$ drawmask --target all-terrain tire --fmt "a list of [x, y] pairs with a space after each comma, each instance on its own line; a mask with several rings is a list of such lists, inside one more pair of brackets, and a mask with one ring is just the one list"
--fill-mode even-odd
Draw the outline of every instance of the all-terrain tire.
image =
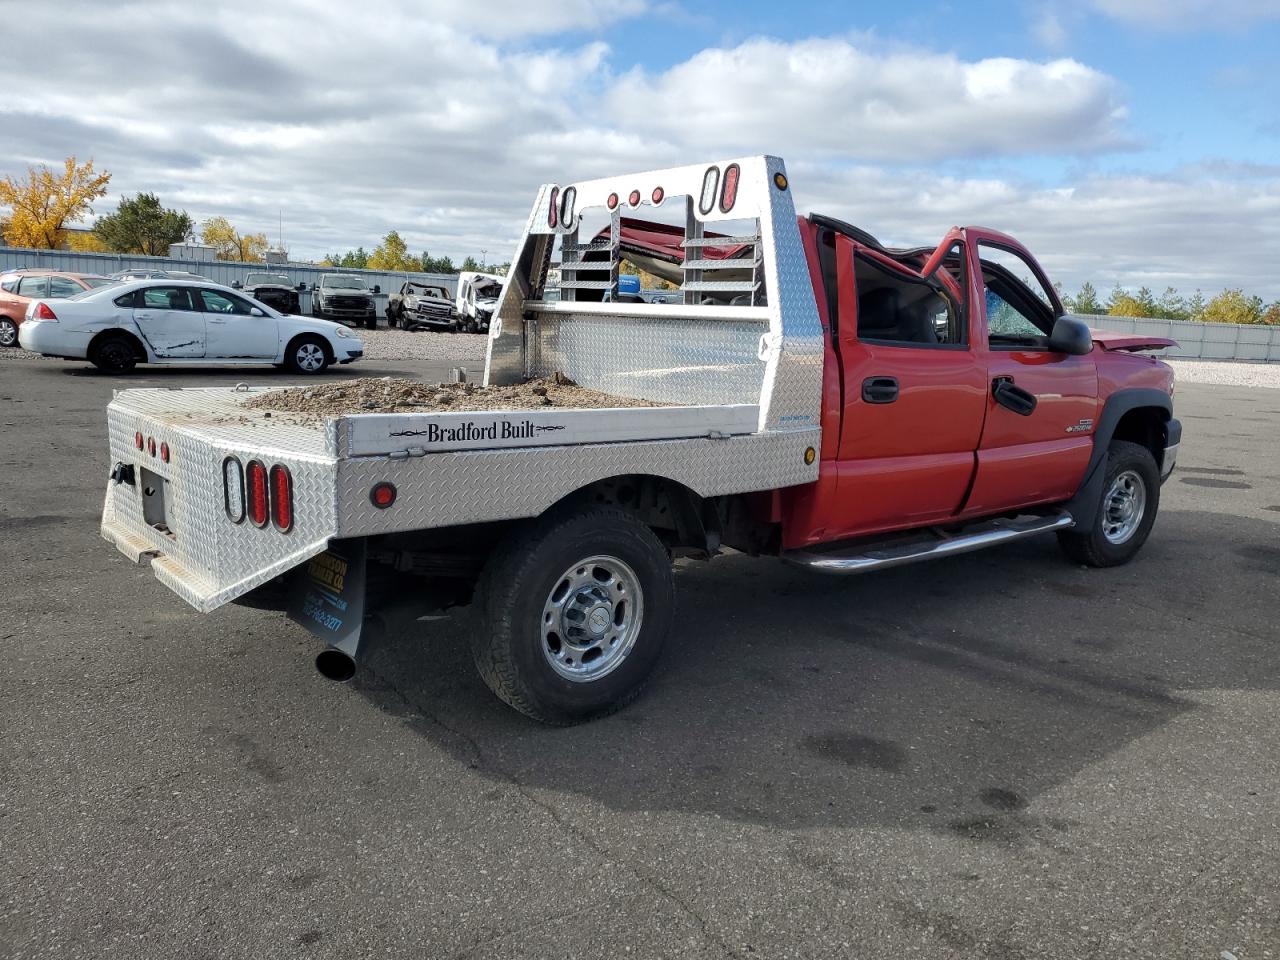
[[112, 335], [103, 338], [95, 344], [90, 360], [101, 372], [111, 374], [123, 374], [131, 372], [136, 365], [137, 357], [135, 345], [131, 339], [123, 335]]
[[[669, 630], [674, 602], [674, 580], [669, 553], [653, 532], [631, 513], [614, 507], [596, 506], [553, 511], [522, 529], [495, 550], [481, 577], [474, 603], [479, 618], [470, 638], [473, 657], [482, 679], [498, 697], [523, 714], [547, 724], [569, 725], [612, 713], [634, 700], [641, 692], [661, 654]], [[634, 579], [633, 611], [640, 612], [633, 643], [601, 677], [569, 679], [552, 662], [556, 657], [547, 638], [551, 616], [546, 611], [577, 566], [590, 577], [592, 560], [619, 562]]]
[[1099, 504], [1092, 525], [1086, 529], [1074, 528], [1058, 532], [1059, 544], [1068, 557], [1078, 563], [1094, 567], [1111, 567], [1126, 563], [1138, 553], [1149, 535], [1157, 515], [1160, 495], [1160, 474], [1151, 450], [1137, 443], [1115, 440], [1108, 447], [1108, 463]]

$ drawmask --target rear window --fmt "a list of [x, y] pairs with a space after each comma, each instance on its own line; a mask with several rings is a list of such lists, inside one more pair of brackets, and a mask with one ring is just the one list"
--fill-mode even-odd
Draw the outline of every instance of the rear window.
[[104, 286], [110, 285], [116, 282], [107, 277], [83, 276], [80, 279], [92, 289]]

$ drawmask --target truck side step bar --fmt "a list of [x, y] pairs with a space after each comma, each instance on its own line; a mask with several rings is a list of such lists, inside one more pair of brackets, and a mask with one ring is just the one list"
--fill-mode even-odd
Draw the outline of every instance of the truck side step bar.
[[1074, 526], [1075, 521], [1068, 513], [1058, 512], [1050, 515], [995, 519], [979, 522], [952, 534], [936, 533], [927, 539], [861, 547], [846, 551], [836, 550], [820, 552], [805, 549], [783, 553], [783, 559], [792, 564], [831, 574], [853, 574], [899, 566], [924, 560], [960, 554], [1052, 531], [1062, 530]]

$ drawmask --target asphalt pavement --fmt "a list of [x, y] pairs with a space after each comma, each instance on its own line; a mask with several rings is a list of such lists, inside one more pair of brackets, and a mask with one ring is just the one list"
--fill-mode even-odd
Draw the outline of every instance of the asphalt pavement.
[[[674, 634], [649, 692], [633, 706], [605, 720], [565, 730], [536, 726], [497, 702], [476, 676], [465, 647], [466, 615], [416, 623], [384, 646], [353, 684], [336, 686], [315, 673], [316, 640], [278, 614], [231, 606], [201, 616], [98, 537], [98, 519], [108, 473], [104, 409], [115, 387], [292, 381], [268, 371], [143, 370], [128, 378], [101, 377], [82, 364], [0, 359], [0, 745], [0, 958], [510, 957], [1203, 958], [1280, 958], [1280, 592], [1280, 390], [1180, 385], [1175, 403], [1185, 428], [1181, 456], [1149, 543], [1131, 566], [1102, 572], [1069, 564], [1051, 538], [858, 578], [833, 579], [742, 556], [680, 564]], [[445, 375], [456, 362], [368, 362], [329, 375]]]

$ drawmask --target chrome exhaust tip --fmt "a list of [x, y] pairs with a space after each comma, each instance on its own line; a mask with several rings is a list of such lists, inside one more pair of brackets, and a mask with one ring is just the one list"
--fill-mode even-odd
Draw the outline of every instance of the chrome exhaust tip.
[[356, 659], [346, 652], [336, 647], [328, 647], [317, 655], [315, 663], [319, 673], [326, 678], [335, 682], [342, 683], [350, 681], [356, 673]]

